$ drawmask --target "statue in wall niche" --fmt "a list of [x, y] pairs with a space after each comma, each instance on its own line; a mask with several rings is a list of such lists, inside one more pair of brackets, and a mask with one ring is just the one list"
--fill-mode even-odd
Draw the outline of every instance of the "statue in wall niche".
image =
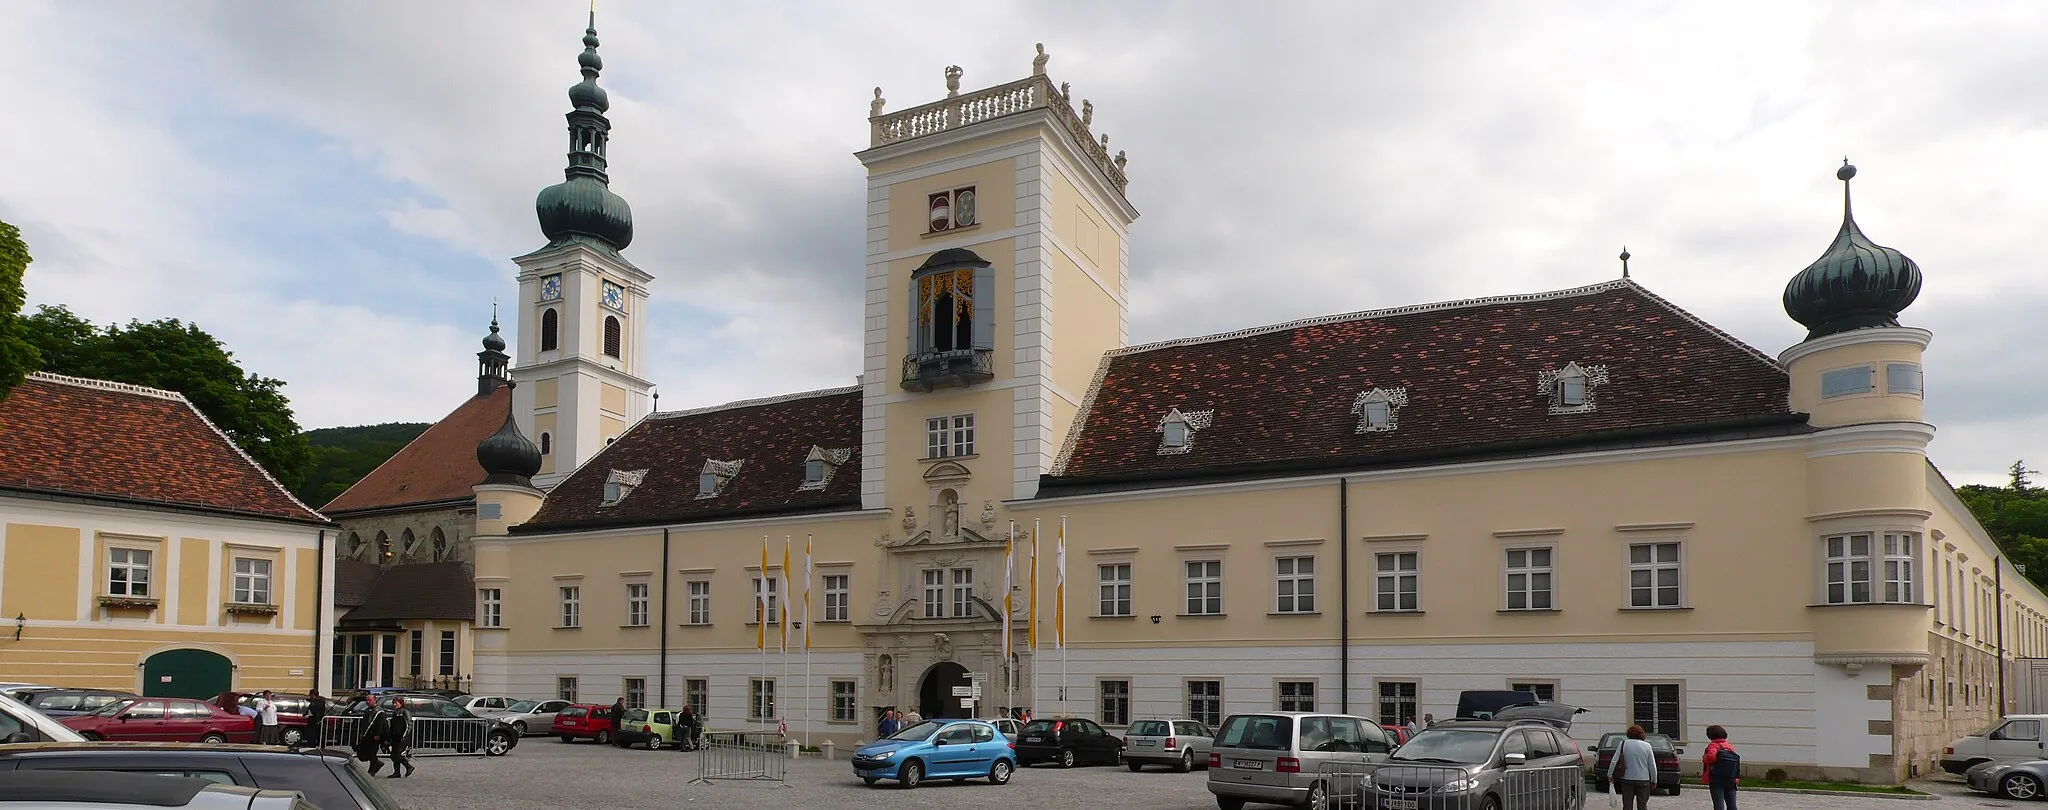
[[1084, 128], [1090, 127], [1092, 123], [1093, 111], [1092, 101], [1084, 98], [1081, 113], [1081, 123]]
[[1035, 45], [1036, 51], [1036, 55], [1032, 61], [1032, 75], [1036, 76], [1045, 75], [1047, 63], [1049, 62], [1049, 57], [1042, 42]]
[[954, 538], [959, 535], [960, 523], [958, 494], [950, 489], [942, 491], [940, 497], [941, 506], [943, 510], [942, 535], [947, 538]]
[[996, 517], [996, 512], [991, 499], [985, 499], [983, 508], [980, 517], [980, 522], [984, 530], [988, 532], [994, 532]]
[[885, 654], [878, 657], [877, 666], [877, 689], [885, 694], [894, 689], [895, 671], [893, 656]]
[[958, 96], [961, 78], [964, 72], [961, 67], [955, 65], [946, 67], [944, 73], [948, 98]]
[[882, 113], [886, 100], [883, 96], [882, 88], [878, 86], [874, 88], [874, 97], [870, 105], [870, 118], [879, 117]]

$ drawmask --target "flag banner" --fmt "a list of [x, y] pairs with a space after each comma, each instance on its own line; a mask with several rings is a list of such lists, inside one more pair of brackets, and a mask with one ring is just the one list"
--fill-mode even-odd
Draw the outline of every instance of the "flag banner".
[[1063, 650], [1066, 646], [1064, 633], [1065, 627], [1064, 619], [1066, 572], [1065, 519], [1063, 515], [1058, 532], [1056, 550], [1056, 564], [1055, 625], [1056, 647]]
[[1015, 525], [1013, 520], [1010, 524], [1006, 546], [1002, 585], [1002, 637], [1001, 652], [1003, 665], [1007, 674], [1010, 659], [1012, 642], [1011, 637], [1011, 616], [1013, 608], [1012, 571], [1014, 567]]
[[[790, 586], [791, 554], [791, 538], [786, 534], [785, 539], [785, 551], [779, 576], [781, 580], [780, 591], [786, 601], [794, 592]], [[789, 634], [791, 622], [793, 618], [793, 611], [789, 609], [793, 605], [785, 605], [783, 610], [780, 624], [781, 640], [781, 649], [786, 652], [789, 646]]]
[[1039, 520], [1034, 518], [1031, 539], [1029, 587], [1030, 611], [1027, 622], [1027, 645], [1034, 653], [1038, 648], [1037, 622], [1039, 614], [1039, 573], [1038, 554]]
[[766, 629], [769, 618], [767, 611], [768, 605], [768, 546], [769, 542], [768, 535], [763, 535], [759, 576], [756, 583], [757, 611], [757, 649], [765, 651]]
[[812, 617], [811, 592], [813, 579], [812, 536], [807, 532], [803, 571], [804, 576], [803, 597], [804, 619], [802, 625], [802, 646], [805, 651], [809, 651], [811, 647], [811, 633]]

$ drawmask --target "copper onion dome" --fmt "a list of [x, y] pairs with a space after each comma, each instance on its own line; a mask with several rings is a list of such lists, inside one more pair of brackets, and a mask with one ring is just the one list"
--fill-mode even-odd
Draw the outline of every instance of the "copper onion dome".
[[570, 148], [564, 182], [543, 189], [535, 200], [539, 225], [552, 244], [561, 244], [584, 237], [619, 251], [630, 245], [633, 235], [631, 207], [608, 187], [606, 150], [608, 146], [610, 123], [604, 114], [609, 108], [608, 94], [596, 83], [602, 66], [593, 14], [583, 40], [585, 48], [578, 58], [583, 80], [568, 90], [573, 109], [569, 114]]
[[1845, 160], [1836, 175], [1844, 184], [1844, 218], [1839, 233], [1823, 255], [1798, 274], [1787, 284], [1782, 298], [1786, 314], [1809, 329], [1808, 339], [1864, 328], [1899, 326], [1898, 315], [1918, 297], [1923, 277], [1916, 263], [1899, 251], [1873, 243], [1854, 222], [1848, 187], [1857, 170]]

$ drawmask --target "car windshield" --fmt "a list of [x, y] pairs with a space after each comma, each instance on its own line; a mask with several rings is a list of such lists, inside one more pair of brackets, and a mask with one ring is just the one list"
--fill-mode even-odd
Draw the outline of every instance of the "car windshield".
[[940, 728], [940, 724], [933, 721], [925, 721], [901, 730], [886, 739], [896, 741], [922, 741], [928, 738]]
[[1218, 747], [1269, 750], [1290, 750], [1293, 739], [1293, 718], [1285, 716], [1251, 715], [1239, 715], [1228, 718], [1216, 740]]
[[1654, 752], [1659, 753], [1675, 753], [1676, 748], [1672, 739], [1668, 736], [1660, 734], [1646, 735], [1646, 741], [1650, 743]]
[[1479, 764], [1489, 761], [1500, 732], [1496, 730], [1474, 729], [1430, 729], [1422, 731], [1401, 746], [1390, 756], [1390, 760], [1441, 762], [1459, 764]]
[[525, 713], [534, 711], [538, 704], [536, 701], [521, 701], [514, 703], [509, 707], [509, 711], [516, 713]]
[[112, 717], [124, 710], [135, 702], [133, 699], [125, 699], [107, 705], [90, 713], [93, 716]]
[[1128, 734], [1134, 736], [1168, 736], [1172, 733], [1166, 721], [1150, 720], [1148, 721], [1137, 721], [1129, 727]]
[[587, 709], [580, 707], [570, 707], [564, 709], [558, 713], [558, 717], [567, 718], [577, 718], [586, 716], [589, 713]]

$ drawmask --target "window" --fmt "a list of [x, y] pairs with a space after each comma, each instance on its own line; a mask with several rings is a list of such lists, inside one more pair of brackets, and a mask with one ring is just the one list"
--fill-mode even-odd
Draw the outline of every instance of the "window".
[[973, 568], [954, 568], [952, 572], [952, 590], [953, 616], [957, 618], [969, 618], [975, 615], [973, 592]]
[[1527, 549], [1510, 549], [1506, 551], [1506, 608], [1510, 610], [1552, 610], [1552, 564], [1553, 548], [1531, 548]]
[[545, 456], [551, 454], [552, 450], [552, 437], [550, 432], [541, 432], [539, 435], [539, 446], [541, 454]]
[[558, 590], [560, 599], [560, 628], [580, 628], [580, 586], [560, 586]]
[[615, 481], [608, 481], [603, 484], [601, 505], [611, 505], [619, 503], [624, 498], [624, 489], [622, 483]]
[[850, 621], [850, 598], [849, 575], [839, 574], [823, 576], [824, 604], [823, 621]]
[[810, 459], [805, 462], [805, 484], [818, 484], [824, 482], [825, 462], [821, 459]]
[[940, 232], [978, 224], [974, 186], [931, 194], [928, 199], [928, 208], [930, 232]]
[[717, 493], [719, 486], [719, 479], [716, 474], [709, 472], [700, 473], [699, 492], [700, 495], [711, 495]]
[[1886, 365], [1886, 394], [1900, 394], [1921, 395], [1923, 391], [1922, 369], [1918, 364], [1892, 363]]
[[237, 558], [234, 563], [235, 569], [233, 592], [233, 602], [247, 604], [270, 604], [272, 561], [263, 559]]
[[1130, 683], [1126, 680], [1105, 680], [1099, 682], [1100, 704], [1100, 718], [1102, 724], [1116, 726], [1128, 725], [1130, 718]]
[[1396, 681], [1379, 681], [1378, 686], [1378, 715], [1380, 724], [1404, 724], [1418, 716], [1417, 712], [1419, 687], [1416, 682]]
[[439, 647], [439, 661], [438, 674], [444, 676], [452, 676], [456, 674], [457, 668], [457, 642], [458, 636], [456, 631], [441, 631]]
[[708, 679], [698, 678], [687, 678], [684, 685], [685, 702], [700, 720], [708, 716]]
[[494, 588], [479, 589], [479, 627], [496, 628], [503, 627], [502, 618], [502, 589]]
[[710, 498], [721, 494], [735, 477], [744, 463], [744, 459], [726, 461], [707, 459], [700, 469], [698, 499]]
[[1180, 421], [1173, 422], [1167, 422], [1162, 425], [1163, 437], [1162, 442], [1165, 447], [1172, 448], [1186, 447], [1188, 436], [1188, 426], [1186, 422]]
[[147, 598], [152, 595], [150, 586], [151, 574], [151, 551], [140, 549], [112, 548], [109, 552], [110, 557], [108, 587], [108, 595]]
[[707, 581], [689, 581], [687, 585], [687, 623], [693, 625], [707, 625], [711, 624], [710, 609], [710, 595], [711, 583]]
[[929, 569], [923, 572], [924, 585], [923, 600], [923, 617], [930, 619], [944, 617], [945, 601], [945, 571], [941, 569]]
[[1381, 428], [1390, 422], [1391, 410], [1389, 403], [1380, 401], [1362, 403], [1361, 412], [1361, 425], [1368, 430], [1375, 428]]
[[1376, 567], [1375, 588], [1376, 610], [1386, 612], [1419, 611], [1419, 552], [1376, 553]]
[[1175, 406], [1166, 413], [1155, 427], [1155, 432], [1161, 434], [1161, 442], [1156, 451], [1158, 455], [1177, 455], [1191, 452], [1194, 433], [1213, 425], [1216, 413], [1215, 409], [1184, 411]]
[[968, 456], [975, 454], [974, 414], [966, 414], [947, 417], [927, 418], [927, 458], [942, 458]]
[[1282, 681], [1277, 684], [1278, 710], [1284, 711], [1315, 712], [1315, 698], [1316, 684], [1311, 681]]
[[1315, 558], [1311, 556], [1276, 558], [1276, 613], [1315, 613]]
[[1868, 603], [1872, 601], [1871, 562], [1871, 536], [1867, 534], [1835, 535], [1826, 539], [1826, 600], [1828, 604]]
[[423, 660], [423, 630], [412, 630], [409, 634], [409, 656], [408, 675], [418, 676], [422, 674]]
[[1823, 399], [1867, 393], [1874, 391], [1874, 369], [1868, 365], [1826, 371], [1821, 376], [1821, 395]]
[[1553, 682], [1511, 682], [1507, 685], [1510, 691], [1527, 692], [1535, 695], [1536, 699], [1542, 702], [1557, 702], [1557, 684]]
[[[987, 263], [975, 261], [973, 266], [959, 266], [955, 263], [927, 271], [921, 269], [912, 276], [917, 304], [914, 342], [917, 353], [932, 355], [976, 348], [988, 349], [993, 347], [976, 341], [976, 318], [989, 318], [993, 311], [986, 303], [975, 300], [978, 277], [988, 275]], [[982, 335], [984, 341], [991, 336]]]
[[557, 678], [557, 699], [573, 703], [578, 701], [578, 678], [573, 676], [562, 676]]
[[1212, 727], [1220, 724], [1222, 716], [1221, 681], [1213, 680], [1195, 680], [1187, 682], [1187, 699], [1189, 718]]
[[1581, 365], [1574, 360], [1559, 369], [1548, 369], [1539, 373], [1538, 392], [1550, 399], [1548, 412], [1552, 414], [1565, 414], [1589, 412], [1595, 409], [1595, 389], [1608, 381], [1608, 371], [1605, 365]]
[[1631, 685], [1631, 722], [1644, 728], [1647, 732], [1666, 735], [1676, 742], [1685, 739], [1681, 710], [1681, 685], [1674, 683], [1639, 683]]
[[650, 586], [646, 583], [630, 583], [626, 585], [627, 595], [627, 625], [631, 627], [644, 627], [649, 625]]
[[1905, 533], [1885, 533], [1883, 541], [1884, 602], [1913, 604], [1916, 600], [1914, 589], [1914, 568], [1917, 555], [1917, 535]]
[[2041, 738], [2041, 724], [2039, 720], [2014, 720], [2006, 722], [1989, 736], [1991, 740], [2000, 740], [2038, 742]]
[[619, 319], [614, 316], [607, 316], [604, 323], [604, 354], [609, 357], [616, 358], [622, 358], [622, 329]]
[[762, 621], [765, 607], [765, 622], [772, 624], [780, 622], [779, 581], [774, 578], [757, 577], [753, 579], [754, 591], [756, 595], [756, 623]]
[[624, 698], [629, 708], [646, 708], [646, 679], [637, 677], [629, 677], [624, 679]]
[[1358, 417], [1354, 432], [1359, 434], [1394, 431], [1397, 426], [1396, 416], [1399, 409], [1407, 404], [1408, 399], [1406, 387], [1376, 388], [1362, 392], [1354, 399], [1351, 413]]
[[830, 717], [832, 722], [849, 723], [857, 721], [857, 685], [855, 681], [847, 680], [833, 680], [831, 684], [832, 700]]
[[754, 678], [749, 680], [749, 719], [759, 721], [776, 718], [776, 682], [771, 679]]
[[1218, 615], [1222, 613], [1221, 602], [1221, 562], [1217, 560], [1186, 561], [1187, 614], [1192, 615]]
[[540, 351], [553, 351], [559, 349], [559, 318], [557, 310], [553, 308], [544, 309], [541, 316], [540, 343]]
[[1577, 407], [1583, 407], [1586, 401], [1586, 380], [1582, 375], [1561, 376], [1556, 383], [1556, 390], [1554, 396], [1560, 407], [1570, 408]]
[[1629, 608], [1677, 608], [1682, 606], [1680, 544], [1676, 542], [1630, 544], [1629, 549]]
[[1118, 563], [1098, 565], [1099, 585], [1099, 616], [1131, 616], [1131, 589], [1132, 567], [1131, 563]]

